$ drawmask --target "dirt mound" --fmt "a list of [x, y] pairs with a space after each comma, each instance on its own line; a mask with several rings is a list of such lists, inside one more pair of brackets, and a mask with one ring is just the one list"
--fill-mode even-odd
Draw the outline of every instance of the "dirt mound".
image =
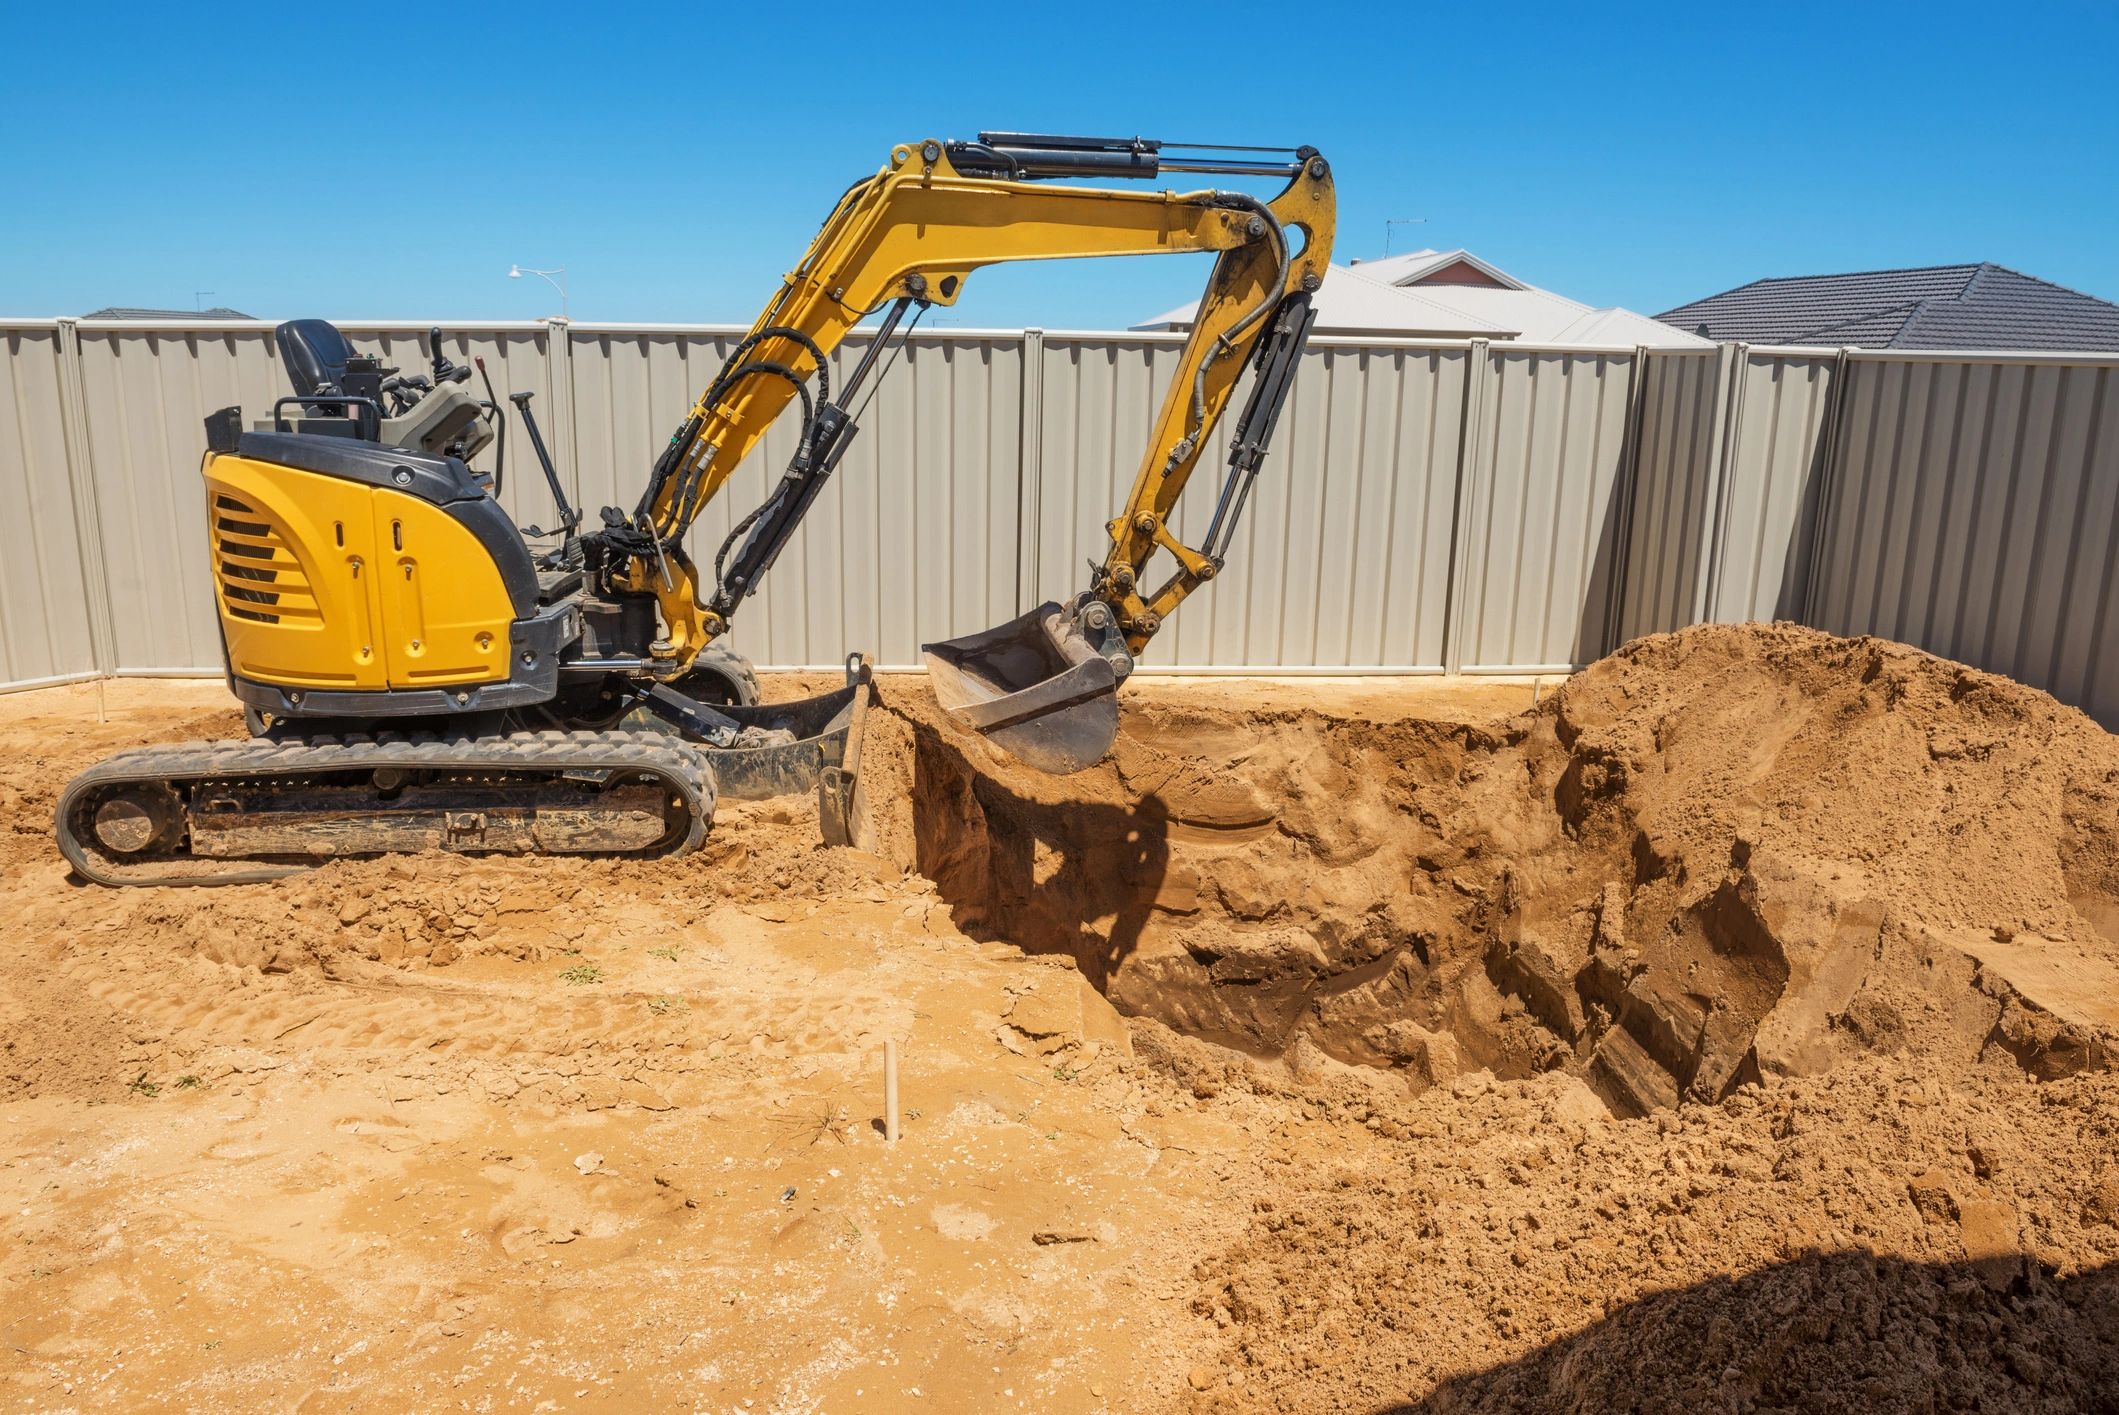
[[1514, 1078], [1555, 1070], [1581, 1076], [1621, 1115], [1721, 1097], [1764, 1074], [1811, 1075], [1853, 1054], [1911, 1049], [1956, 1067], [1998, 1050], [2046, 1076], [2098, 1062], [2119, 1014], [2119, 742], [2039, 692], [1886, 642], [1840, 640], [1792, 626], [1706, 626], [1640, 641], [1571, 679], [1532, 713], [1487, 727], [1132, 703], [1113, 757], [1074, 778], [1043, 778], [954, 730], [916, 694], [892, 695], [869, 766], [882, 851], [934, 880], [967, 931], [1071, 956], [1123, 1011], [1266, 1058], [1285, 1058], [1298, 1038], [1345, 1062], [1396, 1069], [1415, 1090], [1476, 1070]]
[[1233, 1383], [1199, 1408], [1311, 1412], [1932, 1409], [2072, 1412], [2107, 1409], [2119, 1375], [2119, 1088], [2103, 1073], [2032, 1087], [2004, 1069], [1939, 1083], [1921, 1064], [1866, 1057], [1831, 1077], [1743, 1089], [1720, 1107], [1688, 1106], [1655, 1120], [1616, 1125], [1586, 1117], [1568, 1077], [1438, 1088], [1401, 1111], [1398, 1136], [1336, 1164], [1270, 1159], [1248, 1237], [1202, 1264], [1196, 1310], [1222, 1334]]

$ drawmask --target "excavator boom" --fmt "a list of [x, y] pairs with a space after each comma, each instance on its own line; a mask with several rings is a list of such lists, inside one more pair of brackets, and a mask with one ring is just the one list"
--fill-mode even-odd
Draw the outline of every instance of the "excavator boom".
[[[1100, 757], [1117, 729], [1113, 693], [1172, 610], [1220, 569], [1289, 389], [1332, 247], [1335, 205], [1329, 164], [1309, 148], [1235, 158], [1232, 149], [1179, 149], [1152, 141], [987, 133], [971, 144], [931, 140], [895, 147], [881, 171], [846, 191], [805, 253], [665, 447], [631, 522], [607, 527], [621, 588], [656, 596], [667, 633], [654, 647], [658, 676], [680, 676], [755, 590], [846, 452], [862, 397], [907, 317], [957, 302], [972, 271], [1003, 261], [1213, 252], [1217, 259], [1125, 502], [1108, 523], [1109, 549], [1084, 591], [991, 631], [927, 646], [936, 696], [962, 722], [1048, 770], [1074, 770]], [[684, 547], [685, 534], [789, 404], [800, 402], [802, 425], [793, 459], [765, 502], [735, 525], [704, 578]], [[1168, 521], [1246, 365], [1257, 368], [1208, 533], [1196, 548], [1176, 538]], [[1271, 201], [1220, 188], [1177, 192], [1062, 185], [1051, 179], [1102, 176], [1151, 179], [1164, 171], [1281, 177], [1287, 184]], [[881, 313], [881, 329], [850, 376], [833, 388], [829, 357], [861, 321]], [[1167, 551], [1175, 567], [1152, 588], [1143, 577], [1156, 551]]]

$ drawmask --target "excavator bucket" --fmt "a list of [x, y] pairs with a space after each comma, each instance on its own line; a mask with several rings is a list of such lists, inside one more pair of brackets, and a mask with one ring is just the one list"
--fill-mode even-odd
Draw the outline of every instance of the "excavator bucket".
[[987, 737], [1029, 766], [1053, 774], [1073, 774], [1101, 760], [1115, 740], [1118, 726], [1115, 669], [1067, 619], [1061, 605], [1051, 602], [991, 630], [922, 646], [933, 693], [953, 722]]

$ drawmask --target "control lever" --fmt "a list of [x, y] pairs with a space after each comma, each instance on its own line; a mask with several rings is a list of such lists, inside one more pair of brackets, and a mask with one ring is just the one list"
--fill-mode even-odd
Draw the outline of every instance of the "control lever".
[[444, 383], [467, 381], [471, 375], [471, 367], [454, 365], [443, 350], [442, 331], [439, 327], [432, 327], [429, 336], [434, 382], [438, 385]]
[[522, 419], [556, 507], [560, 513], [562, 529], [570, 535], [580, 522], [579, 512], [571, 507], [565, 495], [551, 458], [529, 407], [533, 394], [527, 391], [510, 394], [509, 400], [515, 404]]

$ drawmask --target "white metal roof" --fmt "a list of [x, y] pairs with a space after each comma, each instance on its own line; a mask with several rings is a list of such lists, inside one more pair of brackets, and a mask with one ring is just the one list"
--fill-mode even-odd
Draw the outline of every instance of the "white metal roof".
[[[1525, 283], [1468, 252], [1425, 250], [1351, 266], [1332, 264], [1315, 299], [1318, 333], [1468, 338], [1555, 345], [1637, 345], [1668, 348], [1710, 347], [1712, 342], [1621, 307], [1599, 309]], [[1427, 274], [1459, 262], [1468, 263], [1504, 287], [1448, 284], [1413, 285]], [[1133, 327], [1144, 330], [1188, 328], [1198, 305], [1196, 299]]]
[[1448, 252], [1426, 249], [1373, 260], [1353, 260], [1350, 265], [1359, 267], [1363, 275], [1383, 283], [1401, 286], [1413, 284], [1434, 272], [1459, 263], [1467, 264], [1509, 289], [1531, 289], [1529, 285], [1465, 249], [1459, 248]]

